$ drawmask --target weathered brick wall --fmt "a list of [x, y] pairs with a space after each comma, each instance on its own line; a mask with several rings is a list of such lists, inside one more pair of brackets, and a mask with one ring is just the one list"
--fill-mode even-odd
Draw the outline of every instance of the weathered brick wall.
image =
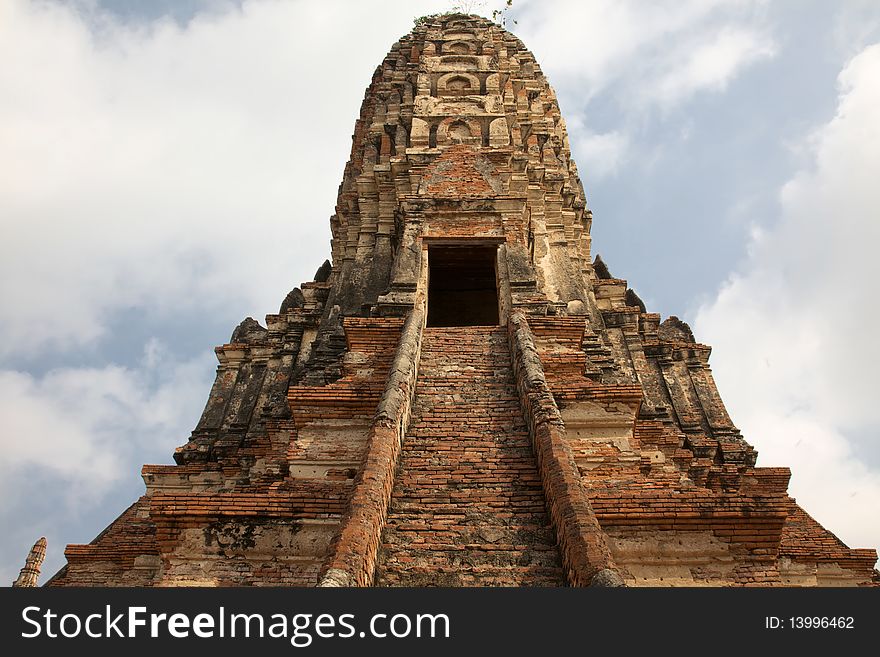
[[560, 586], [565, 583], [555, 536], [546, 512], [541, 480], [518, 400], [504, 329], [499, 327], [425, 328], [412, 421], [404, 442], [395, 480], [391, 505], [383, 535], [375, 583], [380, 586]]
[[525, 315], [520, 312], [513, 312], [508, 327], [510, 348], [513, 355], [513, 366], [520, 398], [525, 413], [538, 463], [548, 507], [556, 531], [568, 582], [573, 586], [602, 585], [618, 586], [622, 583], [615, 566], [605, 537], [580, 482], [580, 477], [564, 433], [565, 429], [554, 400], [545, 380], [540, 358], [537, 353]]
[[229, 586], [256, 585], [283, 585], [314, 586], [326, 556], [328, 544], [346, 506], [350, 492], [350, 482], [304, 480], [290, 482], [272, 490], [248, 493], [194, 494], [157, 494], [152, 497], [151, 519], [156, 525], [155, 539], [163, 560], [161, 586], [201, 585]]
[[160, 565], [160, 553], [155, 540], [155, 525], [146, 517], [149, 506], [148, 498], [142, 497], [121, 514], [117, 520], [88, 545], [68, 545], [64, 553], [68, 564], [45, 585], [88, 586], [147, 586], [151, 584]]
[[[625, 583], [640, 586], [740, 586], [831, 583], [844, 586], [871, 582], [872, 551], [850, 550], [803, 514], [786, 493], [790, 473], [784, 468], [756, 468], [751, 464], [754, 454], [735, 431], [718, 399], [706, 365], [708, 347], [682, 341], [690, 332], [678, 319], [669, 330], [658, 331], [654, 316], [643, 312], [639, 324], [630, 321], [640, 309], [628, 307], [600, 330], [591, 332], [589, 317], [533, 317], [538, 355], [547, 369], [546, 379], [566, 427], [565, 439], [571, 449], [584, 488]], [[596, 349], [594, 337], [604, 332], [613, 336], [615, 329], [621, 342], [610, 340], [612, 356], [620, 348], [629, 364], [614, 368], [617, 373], [630, 371], [633, 377], [614, 375], [604, 366], [609, 349]], [[603, 298], [612, 304], [602, 315], [610, 318], [612, 305], [624, 299], [622, 284], [613, 295], [606, 286]], [[668, 401], [667, 411], [657, 398]]]
[[415, 392], [423, 330], [426, 315], [424, 305], [419, 303], [412, 311], [405, 324], [387, 382], [370, 431], [364, 462], [355, 483], [348, 511], [344, 518], [320, 585], [325, 586], [369, 586], [373, 581], [381, 532], [385, 523], [394, 480], [394, 472], [409, 421], [411, 405]]

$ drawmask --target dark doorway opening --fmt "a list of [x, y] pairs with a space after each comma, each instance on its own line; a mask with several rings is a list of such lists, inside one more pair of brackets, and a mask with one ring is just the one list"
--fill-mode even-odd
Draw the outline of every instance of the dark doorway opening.
[[499, 322], [499, 310], [496, 273], [496, 260], [497, 246], [455, 246], [440, 245], [429, 247], [428, 259], [429, 263], [428, 312], [427, 326], [432, 327], [477, 326], [497, 326]]

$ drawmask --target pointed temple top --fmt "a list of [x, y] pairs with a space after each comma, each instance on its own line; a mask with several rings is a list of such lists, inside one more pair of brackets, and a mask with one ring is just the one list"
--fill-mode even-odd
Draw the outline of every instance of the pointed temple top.
[[415, 230], [422, 239], [481, 239], [506, 245], [514, 294], [530, 296], [522, 302], [563, 315], [571, 302], [573, 308], [585, 308], [588, 293], [585, 279], [591, 277], [590, 236], [591, 217], [555, 94], [531, 52], [511, 33], [483, 17], [455, 14], [426, 17], [407, 35], [394, 44], [375, 73], [363, 101], [331, 226], [334, 273], [330, 305], [339, 305], [342, 314], [396, 315], [412, 307], [416, 264], [405, 259], [394, 263], [395, 249], [402, 240], [406, 249]]
[[14, 587], [37, 587], [41, 566], [46, 555], [47, 541], [45, 537], [38, 539], [29, 552], [25, 564], [16, 580], [12, 585]]

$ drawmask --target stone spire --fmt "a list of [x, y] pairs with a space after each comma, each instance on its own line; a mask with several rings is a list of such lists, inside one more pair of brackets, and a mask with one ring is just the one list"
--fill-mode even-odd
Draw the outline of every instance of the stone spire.
[[513, 35], [489, 20], [474, 16], [436, 16], [422, 22], [390, 49], [367, 90], [353, 137], [353, 145], [332, 219], [334, 284], [329, 306], [339, 305], [342, 314], [397, 314], [412, 306], [423, 243], [441, 239], [478, 239], [499, 245], [500, 261], [509, 274], [513, 304], [542, 312], [563, 313], [571, 301], [588, 302], [586, 279], [592, 274], [589, 236], [591, 217], [575, 164], [571, 158], [567, 130], [554, 93], [531, 52]]
[[32, 547], [26, 559], [25, 566], [22, 568], [18, 577], [12, 585], [14, 587], [37, 587], [41, 567], [46, 554], [47, 542], [45, 537], [41, 537]]

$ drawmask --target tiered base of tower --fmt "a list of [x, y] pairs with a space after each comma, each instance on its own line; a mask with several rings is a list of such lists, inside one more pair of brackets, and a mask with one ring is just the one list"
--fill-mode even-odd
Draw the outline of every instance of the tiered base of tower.
[[[125, 585], [148, 586], [211, 585], [317, 585], [339, 551], [339, 537], [351, 517], [351, 492], [374, 474], [363, 467], [376, 443], [375, 415], [402, 339], [400, 319], [346, 319], [340, 379], [326, 384], [289, 387], [286, 417], [271, 417], [269, 402], [283, 356], [269, 348], [258, 361], [259, 343], [283, 345], [284, 327], [301, 326], [308, 311], [300, 307], [270, 319], [270, 330], [218, 348], [222, 363], [209, 406], [225, 395], [223, 416], [209, 449], [200, 449], [199, 435], [177, 453], [178, 466], [144, 466], [148, 492], [90, 544], [67, 547], [68, 565], [51, 580], [50, 585]], [[563, 422], [562, 437], [618, 574], [626, 585], [869, 585], [876, 580], [874, 550], [851, 550], [811, 518], [786, 493], [788, 469], [756, 468], [743, 458], [742, 444], [700, 440], [701, 434], [681, 431], [670, 410], [647, 409], [642, 386], [629, 383], [602, 383], [603, 371], [613, 371], [613, 349], [591, 332], [586, 317], [527, 317], [546, 382]], [[390, 501], [381, 525], [370, 582], [382, 586], [562, 586], [570, 579], [548, 496], [549, 464], [536, 461], [534, 438], [536, 409], [518, 395], [510, 345], [502, 327], [418, 328], [421, 342], [412, 408], [393, 473]], [[639, 340], [630, 340], [629, 351], [648, 368], [688, 367], [697, 381], [700, 345], [667, 340], [656, 333], [656, 317], [624, 305]], [[249, 413], [234, 446], [234, 420]]]

